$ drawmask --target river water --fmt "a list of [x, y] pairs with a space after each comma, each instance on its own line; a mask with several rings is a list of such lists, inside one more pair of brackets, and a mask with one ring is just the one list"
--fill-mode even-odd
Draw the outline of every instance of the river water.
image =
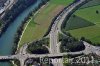
[[[33, 11], [33, 9], [37, 8], [38, 4], [42, 3], [41, 2], [41, 0], [37, 0], [37, 2], [36, 3], [32, 5], [28, 8], [25, 10], [24, 11], [24, 12], [19, 15], [14, 21], [15, 22], [11, 22], [13, 23], [8, 27], [6, 31], [2, 36], [0, 39], [0, 55], [11, 55], [13, 49], [12, 48], [14, 45], [14, 43], [13, 43], [15, 35], [17, 31], [18, 27], [20, 27], [22, 22], [25, 18], [25, 16], [26, 18], [28, 14], [32, 11]], [[11, 66], [10, 63], [6, 62], [0, 62], [0, 66]]]

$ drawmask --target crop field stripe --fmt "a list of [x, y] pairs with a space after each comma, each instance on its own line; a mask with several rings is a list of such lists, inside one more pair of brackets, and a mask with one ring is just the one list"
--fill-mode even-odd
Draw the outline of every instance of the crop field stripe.
[[82, 9], [90, 7], [96, 6], [100, 5], [100, 0], [93, 0], [87, 3], [81, 7], [79, 8]]
[[[79, 28], [79, 29], [69, 30], [69, 31], [72, 34], [72, 36], [76, 37], [75, 37], [80, 39], [81, 37], [84, 37], [91, 40], [91, 41], [98, 43], [98, 40], [100, 40], [100, 28], [96, 26], [89, 26], [89, 27]], [[96, 38], [96, 37], [99, 37], [99, 38]], [[99, 42], [100, 43], [100, 41]], [[98, 40], [97, 39], [98, 39]]]
[[94, 23], [93, 25], [93, 23], [86, 20], [78, 16], [74, 15], [72, 15], [68, 21], [66, 25], [66, 29], [65, 27], [66, 30], [71, 30], [75, 29], [82, 28], [95, 25]]
[[87, 7], [81, 8], [79, 10], [88, 8], [92, 7], [99, 6], [100, 4], [96, 5], [90, 6]]
[[100, 19], [100, 14], [96, 14], [96, 10], [100, 11], [100, 5], [98, 6], [96, 6], [83, 9], [79, 10], [76, 12], [75, 11], [75, 15], [76, 15], [87, 20], [92, 22], [96, 24], [96, 21], [97, 23], [100, 22], [100, 20], [97, 19]]

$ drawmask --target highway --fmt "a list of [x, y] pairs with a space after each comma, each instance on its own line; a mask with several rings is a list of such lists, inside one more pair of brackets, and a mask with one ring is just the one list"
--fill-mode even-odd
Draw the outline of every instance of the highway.
[[[0, 56], [0, 60], [7, 59], [12, 60], [10, 59], [14, 60], [12, 59], [18, 59], [20, 62], [21, 66], [25, 66], [25, 60], [29, 58], [36, 58], [49, 57], [53, 57], [66, 55], [70, 54], [71, 55], [76, 55], [81, 54], [85, 53], [83, 54], [96, 53], [98, 55], [100, 55], [100, 51], [99, 53], [100, 49], [99, 51], [100, 47], [96, 47], [89, 44], [85, 42], [84, 41], [85, 48], [86, 46], [85, 50], [77, 52], [72, 52], [60, 53], [60, 50], [59, 45], [62, 43], [58, 42], [58, 33], [61, 32], [62, 34], [61, 30], [61, 26], [65, 19], [74, 9], [85, 1], [87, 0], [81, 0], [79, 1], [75, 3], [74, 3], [65, 9], [64, 10], [57, 18], [54, 22], [53, 27], [52, 25], [51, 30], [49, 34], [50, 42], [50, 51], [49, 49], [50, 53], [51, 54], [39, 54], [41, 55], [37, 54], [30, 54], [26, 52], [26, 51], [28, 44], [24, 45], [22, 48], [21, 47], [19, 51], [16, 55], [4, 56]], [[55, 63], [52, 65], [57, 66], [63, 66], [63, 65], [62, 61], [61, 63]]]
[[[50, 37], [50, 52], [51, 54], [55, 54], [60, 53], [60, 49], [59, 51], [60, 47], [59, 49], [58, 36], [59, 31], [61, 33], [62, 33], [61, 30], [61, 26], [65, 19], [66, 19], [66, 15], [67, 17], [75, 8], [87, 0], [81, 0], [77, 2], [72, 4], [72, 5], [65, 9], [64, 10], [57, 18], [54, 22], [53, 26], [52, 27], [49, 35]], [[52, 65], [56, 66], [63, 66], [63, 65], [62, 61], [61, 63], [55, 64]]]
[[84, 41], [83, 40], [85, 47], [84, 54], [94, 53], [95, 54], [99, 56], [100, 56], [100, 47], [98, 46], [94, 46]]
[[58, 52], [57, 47], [58, 49], [58, 44], [57, 46], [58, 42], [58, 31], [56, 31], [52, 30], [50, 34], [50, 53], [54, 54], [59, 53], [61, 52]]
[[50, 47], [51, 53], [60, 53], [58, 52], [57, 52], [57, 48], [58, 44], [57, 46], [58, 42], [57, 43], [58, 39], [58, 32], [61, 32], [61, 26], [65, 19], [66, 19], [66, 15], [67, 17], [74, 9], [85, 1], [86, 0], [81, 0], [73, 4], [64, 10], [57, 18], [54, 22], [53, 26], [52, 27], [49, 35], [50, 37]]
[[[19, 52], [15, 55], [7, 56], [0, 56], [0, 59], [4, 59], [2, 58], [6, 59], [15, 59], [15, 58], [19, 60], [21, 62], [21, 66], [23, 66], [23, 61], [24, 61], [28, 58], [37, 58], [41, 57], [39, 58], [44, 57], [53, 57], [66, 55], [70, 54], [71, 55], [76, 55], [81, 54], [85, 51], [75, 52], [68, 52], [62, 53], [58, 53], [52, 54], [54, 53], [48, 54], [39, 54], [41, 55], [35, 54], [31, 54], [27, 53], [26, 48], [27, 50], [28, 44], [25, 44], [24, 46], [20, 48]], [[62, 62], [58, 63], [54, 63], [54, 66], [63, 66]], [[11, 57], [12, 58], [10, 58], [10, 57]]]

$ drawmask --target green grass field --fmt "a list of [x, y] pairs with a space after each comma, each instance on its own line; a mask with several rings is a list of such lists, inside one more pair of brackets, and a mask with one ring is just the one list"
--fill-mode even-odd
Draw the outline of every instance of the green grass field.
[[100, 43], [100, 28], [96, 26], [91, 26], [89, 27], [81, 28], [73, 30], [68, 31], [73, 35], [71, 36], [76, 36], [74, 37], [81, 39], [79, 38], [84, 37], [90, 40], [95, 43]]
[[68, 30], [66, 31], [71, 30], [82, 28], [95, 25], [95, 24], [92, 23], [86, 20], [79, 17], [75, 15], [72, 15], [68, 21], [66, 25], [65, 30]]
[[[79, 10], [76, 12], [75, 11], [75, 15], [76, 15], [91, 22], [96, 24], [100, 23], [100, 9], [100, 5], [92, 7], [91, 7]], [[99, 12], [99, 14], [96, 14], [96, 10], [98, 10]]]
[[25, 43], [30, 42], [34, 40], [36, 40], [40, 38], [42, 38], [42, 37], [46, 32], [48, 29], [49, 25], [50, 25], [53, 18], [66, 6], [70, 3], [71, 3], [75, 0], [50, 0], [49, 4], [44, 7], [40, 9], [39, 13], [32, 19], [25, 31], [20, 42], [19, 46], [21, 46]]
[[91, 1], [80, 7], [80, 9], [85, 8], [91, 7], [94, 6], [100, 5], [100, 0], [91, 0]]
[[[77, 24], [77, 20], [76, 23], [74, 23], [76, 22], [72, 20], [70, 21], [71, 24], [76, 24], [77, 26], [77, 27], [81, 27], [77, 29], [69, 30], [69, 32], [73, 35], [71, 36], [76, 36], [74, 37], [79, 38], [84, 37], [90, 40], [95, 43], [100, 43], [100, 9], [100, 5], [95, 6], [82, 9], [77, 10], [74, 14], [75, 15], [81, 18], [80, 20], [79, 18], [78, 24]], [[89, 26], [85, 27], [86, 25], [83, 24], [86, 23], [81, 20], [82, 19], [83, 19], [92, 23], [96, 25], [90, 26], [88, 25]], [[96, 11], [98, 11], [99, 12], [97, 15]], [[72, 23], [71, 22], [71, 21], [74, 22]], [[84, 26], [82, 27], [79, 26]], [[75, 28], [74, 26], [73, 28]], [[80, 22], [81, 22], [81, 23], [80, 24]], [[88, 22], [88, 24], [89, 24], [89, 23]]]

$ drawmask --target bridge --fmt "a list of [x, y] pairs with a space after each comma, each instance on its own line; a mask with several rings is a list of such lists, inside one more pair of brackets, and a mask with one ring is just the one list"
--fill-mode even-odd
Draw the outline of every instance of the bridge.
[[31, 58], [38, 58], [51, 57], [61, 57], [65, 55], [71, 54], [72, 55], [76, 55], [84, 52], [82, 51], [80, 52], [75, 52], [63, 53], [51, 54], [39, 54], [41, 55], [37, 54], [19, 54], [6, 56], [0, 56], [0, 60], [11, 60], [18, 59], [21, 63], [20, 62], [21, 66], [24, 66], [24, 63], [26, 59]]
[[29, 58], [36, 58], [49, 57], [57, 57], [66, 55], [70, 54], [71, 55], [76, 55], [84, 53], [85, 52], [81, 51], [79, 52], [68, 52], [66, 53], [67, 52], [63, 53], [50, 54], [39, 54], [41, 55], [37, 54], [24, 54], [26, 55], [19, 54], [6, 56], [0, 56], [0, 60], [3, 60], [10, 59], [8, 60], [12, 59], [10, 60], [14, 59], [18, 59], [18, 60], [26, 57]]

